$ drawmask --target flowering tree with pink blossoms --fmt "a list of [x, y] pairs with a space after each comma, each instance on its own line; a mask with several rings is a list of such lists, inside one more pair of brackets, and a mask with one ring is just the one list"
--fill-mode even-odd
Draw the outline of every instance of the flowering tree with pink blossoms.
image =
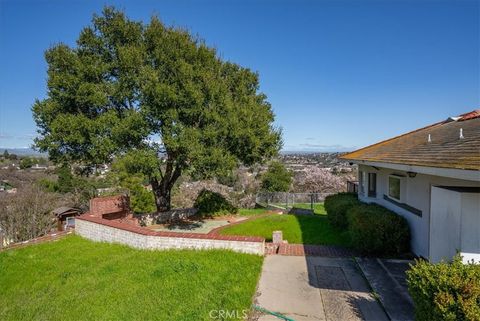
[[294, 188], [295, 192], [305, 192], [328, 193], [334, 193], [344, 191], [346, 187], [346, 182], [347, 178], [343, 176], [336, 175], [331, 173], [329, 169], [314, 166], [310, 166], [305, 169], [296, 173], [294, 180]]

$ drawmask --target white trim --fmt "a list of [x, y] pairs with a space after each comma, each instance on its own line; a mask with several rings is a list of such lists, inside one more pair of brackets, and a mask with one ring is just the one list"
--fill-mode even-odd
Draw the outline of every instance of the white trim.
[[359, 180], [359, 187], [358, 194], [365, 196], [365, 184], [366, 176], [367, 176], [365, 171], [359, 170], [358, 169], [359, 175], [358, 174]]
[[[377, 180], [378, 182], [377, 175], [377, 171], [368, 171], [367, 173], [366, 171], [366, 176], [367, 180], [366, 185], [366, 190], [365, 197], [367, 197], [371, 199], [376, 199], [378, 195], [377, 190], [378, 185]], [[374, 196], [370, 196], [370, 188], [371, 180], [370, 178], [371, 174], [375, 175], [375, 192], [374, 190], [375, 195]]]
[[445, 177], [467, 180], [479, 182], [480, 180], [480, 170], [467, 170], [447, 168], [430, 167], [411, 165], [388, 163], [379, 162], [375, 162], [360, 160], [347, 160], [347, 161], [358, 164], [386, 168], [408, 172], [409, 171], [429, 175]]

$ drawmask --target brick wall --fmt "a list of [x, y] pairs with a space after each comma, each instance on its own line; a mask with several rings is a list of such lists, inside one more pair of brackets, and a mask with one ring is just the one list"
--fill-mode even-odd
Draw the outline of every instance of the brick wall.
[[130, 212], [129, 207], [129, 200], [127, 196], [121, 195], [117, 195], [113, 196], [105, 197], [100, 197], [94, 198], [90, 200], [90, 207], [89, 214], [100, 217], [107, 217], [110, 219], [118, 218], [126, 215]]
[[76, 218], [76, 224], [75, 233], [93, 241], [99, 241], [113, 243], [118, 243], [141, 249], [155, 249], [159, 250], [174, 249], [195, 249], [199, 250], [212, 249], [229, 249], [237, 252], [261, 255], [264, 255], [265, 239], [258, 237], [211, 235], [194, 233], [156, 232], [148, 229], [133, 225], [126, 224], [118, 221], [111, 221], [86, 214]]

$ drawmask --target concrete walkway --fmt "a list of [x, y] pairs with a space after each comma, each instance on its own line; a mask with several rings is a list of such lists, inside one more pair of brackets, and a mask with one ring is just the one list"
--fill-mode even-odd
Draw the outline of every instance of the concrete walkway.
[[[353, 260], [348, 258], [330, 258], [314, 256], [292, 256], [270, 255], [265, 257], [256, 300], [256, 304], [263, 308], [274, 312], [278, 312], [296, 321], [313, 321], [317, 320], [340, 321], [373, 320], [378, 321], [389, 320], [379, 304], [370, 293], [370, 289]], [[277, 321], [281, 319], [271, 315], [264, 314], [258, 317], [258, 321]]]
[[371, 258], [356, 258], [359, 266], [373, 289], [378, 295], [381, 302], [384, 307], [387, 314], [392, 321], [414, 321], [414, 307], [413, 302], [408, 292], [407, 285], [405, 278], [405, 272], [409, 267], [411, 261], [401, 260], [395, 260]]

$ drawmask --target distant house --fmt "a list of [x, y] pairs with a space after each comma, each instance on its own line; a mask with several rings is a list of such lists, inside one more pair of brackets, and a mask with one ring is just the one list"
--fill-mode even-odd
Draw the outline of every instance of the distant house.
[[66, 207], [60, 207], [52, 211], [53, 215], [57, 218], [57, 227], [58, 231], [63, 231], [68, 228], [70, 227], [71, 228], [75, 226], [75, 217], [81, 214], [80, 210], [76, 208]]
[[30, 168], [33, 170], [47, 170], [48, 168], [47, 166], [43, 165], [36, 164]]
[[475, 110], [381, 142], [355, 151], [342, 156], [344, 160], [358, 164], [359, 183], [358, 194], [360, 200], [380, 204], [405, 217], [411, 226], [413, 252], [434, 262], [450, 258], [458, 251], [464, 257], [464, 261], [473, 260], [480, 262], [480, 110]]

